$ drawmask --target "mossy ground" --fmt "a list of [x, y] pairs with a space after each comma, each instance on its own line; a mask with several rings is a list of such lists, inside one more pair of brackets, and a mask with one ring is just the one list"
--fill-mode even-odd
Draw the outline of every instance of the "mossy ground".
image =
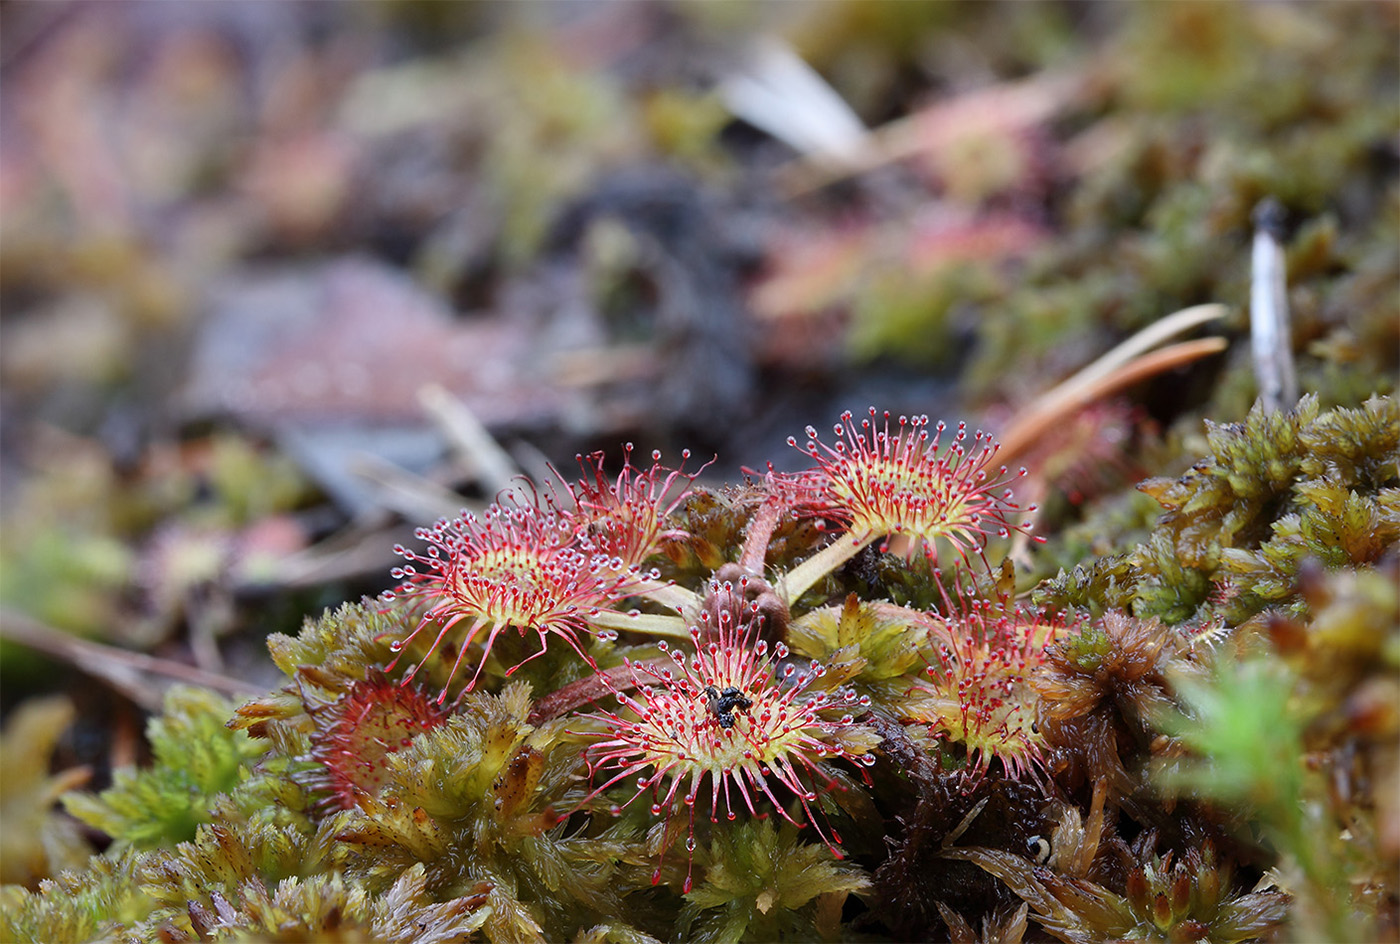
[[[1392, 4], [850, 4], [808, 9], [679, 3], [638, 11], [629, 34], [612, 21], [449, 4], [354, 5], [311, 14], [272, 4], [242, 20], [218, 3], [154, 22], [140, 3], [25, 23], [4, 88], [8, 224], [0, 238], [0, 381], [6, 418], [0, 619], [156, 661], [105, 660], [60, 641], [55, 662], [5, 640], [0, 938], [37, 941], [186, 940], [1394, 940], [1400, 937], [1400, 413], [1393, 394], [1400, 356], [1399, 18]], [[525, 465], [630, 441], [721, 456], [669, 522], [682, 534], [646, 563], [698, 595], [770, 524], [753, 595], [797, 657], [826, 668], [813, 690], [849, 689], [868, 701], [843, 736], [875, 766], [826, 761], [805, 828], [768, 807], [712, 822], [704, 789], [687, 850], [687, 816], [657, 817], [629, 783], [592, 797], [584, 751], [601, 722], [588, 705], [590, 670], [566, 644], [504, 677], [537, 643], [505, 634], [469, 695], [439, 649], [405, 692], [388, 643], [416, 627], [421, 611], [353, 600], [387, 586], [391, 531], [330, 531], [439, 507], [441, 487], [359, 492], [307, 457], [332, 441], [312, 434], [408, 424], [424, 378], [455, 387]], [[986, 568], [865, 549], [795, 599], [772, 602], [782, 577], [829, 542], [841, 523], [798, 513], [763, 523], [766, 463], [798, 464], [781, 440], [866, 403], [1008, 429], [1055, 384], [1135, 331], [1187, 305], [1223, 302], [1225, 352], [1140, 381], [1059, 421], [1022, 451], [1045, 545], [993, 541]], [[735, 65], [716, 50], [765, 28], [781, 34], [902, 157], [835, 174], [731, 116], [717, 80]], [[304, 307], [331, 298], [309, 331], [337, 357], [370, 347], [374, 398], [337, 397], [248, 341], [239, 395], [207, 410], [222, 364], [206, 342], [227, 284], [258, 284], [257, 304], [283, 299], [257, 278], [275, 260]], [[1251, 211], [1269, 195], [1281, 202], [1300, 403], [1273, 415], [1258, 409], [1248, 341]], [[459, 314], [412, 319], [412, 331], [355, 333], [403, 298], [373, 279], [340, 294], [314, 261], [356, 253]], [[1040, 619], [1059, 628], [1019, 675], [974, 653]], [[661, 655], [655, 639], [628, 632], [584, 646], [605, 672]], [[188, 662], [259, 696], [164, 685]], [[481, 468], [423, 468], [480, 501], [495, 489]], [[978, 685], [986, 730], [954, 717], [962, 683]], [[245, 41], [259, 27], [286, 40], [278, 59]], [[496, 359], [439, 375], [443, 351]], [[484, 397], [474, 382], [509, 376]]]

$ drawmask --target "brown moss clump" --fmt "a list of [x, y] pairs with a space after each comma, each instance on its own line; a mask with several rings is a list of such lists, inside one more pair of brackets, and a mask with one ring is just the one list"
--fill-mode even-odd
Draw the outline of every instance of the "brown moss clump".
[[1154, 735], [1149, 720], [1173, 704], [1166, 679], [1167, 666], [1181, 648], [1179, 633], [1156, 620], [1138, 620], [1119, 612], [1111, 612], [1078, 633], [1050, 647], [1042, 670], [1031, 681], [1040, 698], [1039, 725], [1049, 746], [1049, 768], [1061, 781], [1070, 785], [1101, 781], [1112, 784], [1117, 794], [1131, 794], [1135, 783], [1121, 758], [1141, 754]]
[[1088, 944], [1108, 940], [1240, 942], [1254, 940], [1280, 927], [1287, 913], [1289, 895], [1265, 888], [1246, 893], [1239, 890], [1230, 862], [1220, 860], [1209, 841], [1176, 856], [1171, 851], [1158, 855], [1156, 832], [1145, 831], [1130, 845], [1113, 834], [1111, 819], [1105, 812], [1106, 792], [1101, 785], [1096, 790], [1087, 820], [1073, 807], [1063, 807], [1050, 842], [1035, 858], [1000, 849], [962, 848], [944, 850], [945, 858], [971, 862], [1004, 881], [1029, 908], [1035, 921], [1058, 940], [1074, 944]]

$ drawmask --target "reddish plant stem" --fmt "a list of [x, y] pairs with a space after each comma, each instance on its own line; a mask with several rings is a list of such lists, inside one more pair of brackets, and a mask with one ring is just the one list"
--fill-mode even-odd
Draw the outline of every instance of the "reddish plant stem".
[[632, 670], [648, 667], [660, 670], [672, 664], [670, 659], [658, 659], [617, 666], [566, 685], [537, 701], [527, 718], [529, 724], [538, 725], [561, 716], [566, 713], [609, 694], [625, 692], [636, 686]]
[[779, 519], [786, 506], [771, 499], [761, 504], [749, 522], [746, 532], [745, 541], [738, 563], [747, 573], [757, 576], [763, 576], [768, 546]]

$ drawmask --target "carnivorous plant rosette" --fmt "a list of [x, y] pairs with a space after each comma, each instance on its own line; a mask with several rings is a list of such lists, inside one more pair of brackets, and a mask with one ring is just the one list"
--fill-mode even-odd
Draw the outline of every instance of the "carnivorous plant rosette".
[[[881, 537], [883, 549], [909, 557], [919, 551], [936, 563], [939, 541], [948, 544], [965, 562], [971, 554], [981, 556], [988, 536], [1029, 530], [1030, 520], [1015, 520], [1019, 515], [1033, 513], [1037, 507], [1015, 504], [1009, 483], [1027, 472], [1012, 473], [993, 464], [999, 447], [993, 438], [979, 430], [969, 439], [965, 422], [958, 425], [949, 443], [939, 446], [947, 425], [939, 421], [930, 435], [927, 416], [899, 417], [897, 427], [891, 430], [891, 414], [869, 409], [869, 416], [857, 422], [848, 410], [834, 427], [835, 445], [823, 444], [814, 428], [808, 426], [805, 450], [817, 463], [816, 467], [795, 475], [769, 475], [770, 486], [789, 496], [795, 510], [844, 523], [847, 533], [791, 571], [783, 581], [789, 600], [794, 600], [823, 576]], [[798, 448], [796, 437], [789, 437], [789, 444]]]
[[1008, 601], [959, 600], [949, 615], [930, 614], [925, 618], [936, 661], [927, 670], [928, 681], [917, 682], [910, 692], [905, 708], [908, 718], [928, 724], [932, 735], [964, 746], [969, 777], [976, 781], [985, 775], [992, 761], [998, 759], [1009, 777], [1040, 776], [1044, 765], [1043, 737], [1037, 718], [1039, 700], [1030, 676], [1046, 659], [1046, 649], [1060, 635], [1078, 631], [1044, 615], [1026, 611]]
[[[610, 682], [620, 708], [594, 715], [605, 727], [586, 751], [590, 776], [609, 774], [589, 798], [635, 775], [637, 790], [624, 806], [651, 790], [653, 815], [666, 814], [668, 830], [679, 799], [689, 809], [687, 852], [693, 856], [695, 807], [704, 781], [709, 778], [710, 820], [717, 823], [722, 800], [726, 818], [733, 821], [739, 804], [757, 816], [757, 802], [766, 797], [781, 817], [798, 826], [810, 823], [839, 859], [838, 834], [823, 832], [811, 809], [817, 795], [809, 782], [811, 773], [833, 780], [821, 770], [823, 762], [840, 757], [867, 766], [875, 759], [862, 751], [874, 745], [860, 741], [850, 712], [869, 702], [850, 691], [808, 692], [808, 687], [823, 671], [819, 665], [801, 671], [793, 664], [781, 664], [788, 655], [787, 646], [758, 638], [762, 619], [753, 603], [738, 603], [743, 591], [725, 583], [711, 588], [721, 602], [715, 617], [704, 611], [690, 631], [694, 653], [668, 650], [673, 666], [626, 663], [635, 692]], [[795, 818], [787, 809], [794, 795], [801, 810]], [[691, 891], [690, 867], [683, 890]], [[652, 880], [660, 881], [660, 865]], [[828, 718], [834, 709], [845, 713]]]
[[628, 462], [613, 483], [604, 478], [600, 455], [579, 461], [594, 480], [565, 486], [577, 508], [561, 510], [552, 499], [515, 496], [491, 506], [481, 518], [467, 512], [415, 532], [429, 547], [422, 553], [397, 545], [394, 550], [407, 562], [391, 572], [400, 583], [396, 596], [428, 600], [428, 607], [414, 631], [390, 647], [400, 653], [424, 630], [435, 625], [438, 631], [422, 661], [407, 675], [410, 679], [455, 630], [456, 657], [448, 677], [449, 684], [474, 640], [485, 637], [477, 668], [466, 688], [473, 689], [498, 635], [509, 628], [537, 633], [541, 648], [519, 664], [545, 654], [552, 634], [560, 637], [588, 662], [579, 638], [594, 631], [591, 620], [600, 617], [604, 608], [629, 596], [650, 593], [664, 599], [670, 587], [641, 565], [673, 533], [666, 528], [666, 516], [684, 496], [695, 474], [662, 468], [655, 453], [653, 466], [641, 473]]

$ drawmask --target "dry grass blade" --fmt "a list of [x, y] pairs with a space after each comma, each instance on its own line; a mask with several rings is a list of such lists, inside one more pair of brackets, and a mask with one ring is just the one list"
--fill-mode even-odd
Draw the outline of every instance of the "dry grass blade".
[[1146, 353], [1166, 339], [1223, 316], [1227, 311], [1222, 305], [1204, 305], [1182, 310], [1145, 328], [1039, 398], [1029, 409], [1022, 411], [1000, 436], [1002, 461], [1008, 462], [1025, 452], [1061, 418], [1072, 414], [1086, 405], [1149, 377], [1224, 350], [1228, 343], [1224, 338], [1214, 337], [1181, 343]]
[[106, 682], [137, 704], [150, 711], [160, 711], [166, 687], [175, 682], [208, 688], [231, 695], [246, 695], [261, 692], [260, 686], [234, 678], [210, 672], [182, 663], [78, 639], [20, 613], [7, 609], [0, 611], [0, 636], [54, 657]]
[[1064, 391], [1061, 395], [1069, 395], [1072, 384], [1092, 385], [1138, 356], [1176, 336], [1201, 325], [1223, 318], [1229, 310], [1222, 304], [1206, 304], [1186, 308], [1160, 319], [1124, 341], [1080, 371], [1057, 389]]
[[[381, 458], [366, 454], [356, 461], [353, 471], [357, 477], [372, 487], [376, 503], [401, 515], [411, 522], [424, 525], [457, 515], [463, 507], [472, 505], [453, 491]], [[475, 512], [481, 508], [471, 508]]]
[[419, 402], [438, 425], [464, 460], [487, 494], [495, 495], [510, 488], [512, 479], [520, 473], [514, 462], [470, 409], [459, 399], [438, 384], [432, 384], [421, 389], [418, 394]]

